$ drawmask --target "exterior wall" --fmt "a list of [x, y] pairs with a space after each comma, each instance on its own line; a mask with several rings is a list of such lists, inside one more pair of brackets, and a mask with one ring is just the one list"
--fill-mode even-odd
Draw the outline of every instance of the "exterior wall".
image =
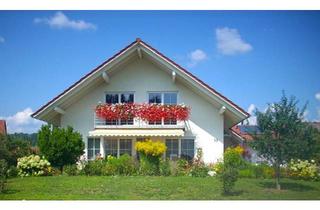
[[191, 106], [191, 114], [189, 124], [191, 129], [185, 133], [185, 137], [194, 137], [196, 148], [200, 147], [203, 149], [204, 159], [205, 163], [214, 162], [221, 158], [223, 154], [223, 127], [224, 123], [223, 115], [219, 115], [219, 110], [203, 98], [188, 88], [177, 80], [175, 83], [172, 82], [171, 75], [160, 69], [147, 60], [137, 60], [128, 65], [123, 69], [118, 71], [110, 78], [110, 84], [103, 83], [93, 91], [83, 97], [64, 111], [67, 111], [61, 118], [61, 126], [64, 127], [69, 125], [73, 127], [81, 133], [86, 144], [89, 131], [94, 129], [94, 107], [100, 102], [105, 102], [105, 93], [109, 91], [127, 91], [134, 92], [134, 101], [138, 103], [147, 102], [148, 98], [148, 91], [178, 91], [178, 103], [182, 103]]

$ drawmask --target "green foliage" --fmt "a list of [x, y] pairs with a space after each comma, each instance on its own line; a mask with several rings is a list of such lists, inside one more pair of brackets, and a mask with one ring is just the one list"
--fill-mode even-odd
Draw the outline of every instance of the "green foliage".
[[104, 168], [106, 163], [105, 162], [104, 160], [91, 160], [93, 161], [88, 161], [88, 162], [85, 166], [83, 170], [85, 175], [92, 176], [99, 176], [103, 174], [103, 168]]
[[159, 171], [160, 169], [160, 175], [163, 176], [170, 176], [171, 174], [170, 160], [167, 159], [163, 160], [163, 158], [160, 162]]
[[78, 175], [79, 172], [76, 164], [71, 164], [73, 165], [65, 165], [63, 168], [63, 174], [65, 174], [69, 176], [74, 176]]
[[0, 159], [0, 193], [1, 193], [5, 190], [5, 186], [7, 177], [7, 172], [8, 166], [5, 160], [4, 159]]
[[8, 134], [8, 138], [11, 139], [18, 139], [26, 142], [32, 146], [36, 146], [37, 144], [37, 133], [28, 134], [26, 133], [16, 133], [12, 134]]
[[113, 176], [118, 175], [122, 175], [126, 176], [133, 175], [136, 173], [137, 167], [135, 162], [133, 158], [127, 154], [125, 154], [117, 158], [110, 156], [108, 156], [106, 160], [97, 160], [89, 161], [85, 166], [83, 170], [85, 174], [90, 176], [94, 175], [98, 176], [102, 175]]
[[244, 161], [239, 151], [235, 148], [227, 148], [227, 149], [224, 154], [224, 161], [218, 174], [221, 181], [222, 181], [222, 185], [223, 193], [225, 194], [229, 194], [231, 193], [238, 178], [239, 174], [239, 170], [242, 165], [243, 165], [243, 161]]
[[18, 170], [16, 166], [10, 166], [7, 172], [8, 177], [13, 178], [13, 177], [17, 177], [18, 175]]
[[55, 127], [51, 130], [49, 125], [45, 125], [41, 127], [41, 128], [38, 134], [38, 145], [40, 149], [41, 154], [43, 154], [50, 162], [53, 166], [63, 168], [64, 165], [76, 164], [75, 163], [84, 152], [84, 143], [82, 140], [82, 135], [78, 132], [74, 131], [72, 127], [65, 128], [61, 128]]
[[22, 177], [31, 176], [37, 176], [50, 175], [51, 171], [50, 163], [43, 157], [41, 158], [40, 156], [36, 155], [29, 155], [31, 156], [26, 156], [18, 159], [17, 170], [18, 168], [18, 175]]
[[314, 160], [309, 161], [307, 160], [303, 160], [297, 159], [299, 160], [291, 160], [289, 166], [288, 164], [289, 173], [290, 177], [307, 180], [318, 180], [320, 177], [320, 170], [317, 166]]
[[315, 156], [319, 151], [319, 146], [317, 142], [319, 143], [319, 132], [309, 126], [303, 122], [303, 116], [306, 106], [300, 110], [297, 106], [298, 102], [295, 97], [292, 96], [288, 99], [284, 93], [279, 102], [271, 104], [269, 106], [265, 112], [256, 111], [258, 125], [261, 132], [259, 135], [255, 135], [255, 140], [250, 144], [258, 153], [269, 161], [273, 163], [275, 169], [276, 185], [279, 190], [280, 188], [280, 175], [281, 177], [280, 165], [289, 163], [291, 159], [309, 159]]
[[240, 167], [239, 173], [239, 177], [244, 178], [274, 178], [275, 172], [274, 173], [274, 168], [264, 163], [256, 164], [244, 161]]
[[159, 175], [159, 170], [160, 160], [161, 158], [157, 156], [147, 155], [142, 152], [140, 154], [139, 152], [140, 160], [140, 164], [139, 173], [143, 175]]
[[198, 148], [197, 151], [196, 157], [193, 162], [189, 171], [189, 175], [191, 176], [198, 177], [204, 177], [208, 176], [209, 167], [206, 166], [203, 160], [203, 153], [202, 148]]

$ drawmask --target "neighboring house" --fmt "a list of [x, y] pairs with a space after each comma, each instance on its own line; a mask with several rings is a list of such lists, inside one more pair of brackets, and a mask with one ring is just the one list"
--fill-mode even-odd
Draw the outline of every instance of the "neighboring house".
[[320, 131], [320, 122], [309, 122], [310, 125]]
[[254, 125], [234, 125], [230, 130], [230, 134], [225, 137], [225, 149], [228, 147], [234, 147], [239, 145], [243, 147], [245, 150], [245, 159], [249, 161], [254, 163], [265, 162], [266, 160], [258, 156], [257, 152], [250, 147], [249, 143], [254, 140], [253, 134], [255, 135], [259, 135], [260, 133], [258, 126]]
[[7, 131], [6, 122], [5, 120], [0, 120], [0, 134], [5, 135], [7, 135]]
[[[203, 148], [203, 158], [206, 163], [214, 162], [223, 157], [224, 145], [224, 133], [230, 132], [229, 128], [249, 117], [248, 113], [186, 70], [141, 40], [138, 39], [83, 77], [78, 81], [32, 114], [33, 117], [53, 125], [62, 127], [71, 126], [82, 134], [85, 145], [85, 154], [88, 159], [93, 159], [98, 155], [106, 156], [110, 155], [119, 156], [126, 153], [136, 157], [135, 142], [148, 138], [164, 142], [168, 148], [165, 157], [171, 158], [182, 157], [194, 158], [197, 148]], [[95, 107], [101, 103], [115, 104], [120, 103], [136, 103], [185, 104], [191, 108], [189, 119], [184, 121], [170, 120], [172, 121], [146, 122], [138, 119], [116, 120], [101, 120], [95, 116]]]

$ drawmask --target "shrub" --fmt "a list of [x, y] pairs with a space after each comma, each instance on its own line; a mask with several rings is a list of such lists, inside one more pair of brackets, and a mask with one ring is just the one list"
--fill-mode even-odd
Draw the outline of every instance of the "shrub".
[[314, 160], [309, 161], [307, 160], [303, 160], [297, 159], [299, 160], [291, 160], [288, 167], [289, 171], [289, 176], [300, 179], [309, 180], [316, 180], [320, 178], [319, 169], [316, 164]]
[[241, 150], [240, 150], [236, 148], [227, 148], [227, 149], [224, 154], [224, 161], [222, 166], [222, 170], [219, 173], [219, 177], [222, 182], [222, 186], [223, 192], [224, 194], [228, 194], [232, 191], [235, 184], [238, 178], [239, 174], [239, 169], [242, 164], [243, 164], [243, 160], [241, 156]]
[[8, 177], [12, 178], [13, 177], [17, 177], [18, 175], [18, 170], [16, 166], [10, 166], [7, 172]]
[[79, 174], [78, 172], [77, 165], [73, 164], [71, 165], [67, 165], [63, 167], [63, 174], [65, 174], [69, 176], [75, 176]]
[[143, 142], [137, 142], [136, 145], [136, 149], [140, 156], [140, 173], [144, 175], [158, 175], [159, 173], [160, 158], [166, 150], [166, 147], [164, 143], [160, 142], [154, 142], [150, 140], [147, 140]]
[[254, 174], [254, 170], [251, 169], [253, 168], [246, 168], [248, 169], [243, 169], [239, 170], [239, 177], [244, 178], [257, 178], [255, 172]]
[[7, 162], [5, 160], [1, 159], [0, 162], [0, 193], [4, 191], [5, 187], [5, 185], [7, 177]]
[[64, 128], [54, 127], [51, 129], [49, 125], [43, 125], [38, 133], [38, 144], [40, 151], [50, 162], [55, 167], [59, 167], [61, 171], [65, 165], [75, 164], [78, 160], [80, 156], [84, 153], [84, 143], [81, 134], [77, 132], [71, 127]]
[[49, 175], [51, 171], [50, 163], [43, 157], [41, 158], [40, 156], [36, 155], [29, 155], [31, 156], [26, 156], [18, 159], [18, 163], [17, 165], [18, 171], [18, 175], [23, 177], [26, 176], [36, 176]]
[[[136, 170], [135, 163], [134, 159], [129, 155], [127, 154], [123, 154], [125, 155], [121, 155], [119, 159], [117, 159], [118, 164], [117, 165], [117, 174], [120, 175], [132, 175], [134, 174]], [[107, 163], [108, 166], [109, 162], [109, 160]]]
[[98, 176], [103, 175], [103, 168], [104, 168], [106, 163], [104, 162], [106, 161], [100, 160], [91, 160], [93, 161], [88, 161], [88, 162], [85, 166], [83, 170], [85, 175], [92, 176]]
[[203, 152], [201, 148], [198, 148], [196, 157], [193, 162], [190, 168], [189, 173], [190, 176], [199, 177], [204, 177], [208, 176], [209, 169], [208, 165], [207, 167], [203, 161]]
[[171, 170], [170, 161], [167, 159], [163, 160], [162, 161], [161, 159], [159, 169], [161, 177], [162, 176], [170, 176], [171, 174]]

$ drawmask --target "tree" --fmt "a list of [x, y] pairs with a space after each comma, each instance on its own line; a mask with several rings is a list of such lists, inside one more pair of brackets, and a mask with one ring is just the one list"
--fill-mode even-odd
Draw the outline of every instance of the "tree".
[[310, 128], [310, 126], [303, 122], [303, 115], [306, 108], [306, 104], [302, 109], [297, 108], [298, 101], [293, 95], [288, 99], [283, 91], [283, 94], [280, 101], [276, 103], [270, 104], [265, 112], [261, 112], [256, 109], [257, 122], [260, 132], [259, 134], [254, 134], [254, 140], [251, 145], [259, 154], [261, 156], [265, 158], [272, 163], [275, 169], [276, 188], [280, 190], [281, 189], [280, 182], [280, 166], [287, 163], [292, 159], [299, 158], [308, 159], [315, 154], [315, 150], [314, 146], [317, 140], [314, 129]]
[[38, 133], [38, 145], [40, 149], [40, 153], [44, 155], [53, 166], [58, 167], [62, 170], [64, 165], [75, 164], [79, 158], [84, 152], [84, 143], [82, 140], [82, 135], [78, 132], [74, 131], [72, 127], [62, 128], [55, 127], [51, 129], [49, 125], [43, 125]]

